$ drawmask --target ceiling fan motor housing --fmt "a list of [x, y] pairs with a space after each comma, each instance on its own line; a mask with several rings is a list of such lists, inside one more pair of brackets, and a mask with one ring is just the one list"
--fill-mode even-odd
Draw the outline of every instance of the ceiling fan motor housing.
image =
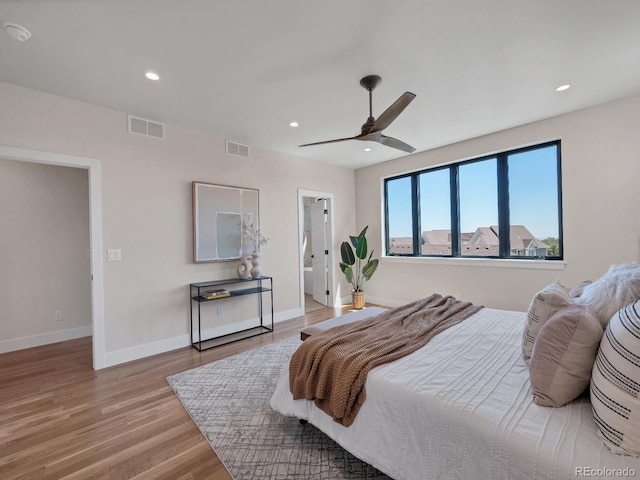
[[362, 134], [366, 134], [370, 132], [373, 127], [375, 123], [375, 118], [371, 116], [370, 116], [364, 124], [362, 125], [361, 130]]
[[363, 77], [360, 81], [360, 85], [367, 90], [370, 91], [374, 90], [380, 83], [381, 81], [381, 77], [377, 75], [370, 75]]

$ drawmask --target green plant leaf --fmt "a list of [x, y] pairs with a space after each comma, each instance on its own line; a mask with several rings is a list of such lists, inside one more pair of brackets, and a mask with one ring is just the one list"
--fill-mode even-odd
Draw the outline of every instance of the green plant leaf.
[[358, 236], [359, 240], [361, 238], [364, 238], [367, 230], [368, 229], [368, 225], [366, 226], [365, 226], [363, 230], [362, 230]]
[[349, 236], [351, 243], [353, 246], [353, 247], [357, 249], [358, 245], [359, 237], [351, 236]]
[[379, 263], [379, 259], [375, 259], [370, 261], [364, 266], [362, 270], [363, 276], [365, 281], [370, 279], [374, 272], [375, 272], [377, 268]]
[[352, 281], [353, 274], [352, 270], [350, 266], [344, 263], [340, 263], [340, 267], [346, 278], [347, 282], [351, 283]]
[[356, 250], [356, 254], [359, 259], [365, 259], [367, 254], [367, 241], [366, 237], [360, 237], [359, 239], [358, 237], [358, 242]]
[[343, 242], [341, 245], [341, 255], [343, 263], [347, 265], [353, 265], [355, 262], [355, 257], [352, 249], [348, 242]]

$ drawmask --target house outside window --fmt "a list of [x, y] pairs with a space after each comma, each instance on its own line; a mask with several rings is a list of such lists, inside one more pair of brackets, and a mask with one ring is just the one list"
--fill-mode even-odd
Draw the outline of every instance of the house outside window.
[[555, 141], [384, 179], [386, 250], [388, 256], [474, 257], [563, 260], [562, 226], [561, 164], [560, 141]]

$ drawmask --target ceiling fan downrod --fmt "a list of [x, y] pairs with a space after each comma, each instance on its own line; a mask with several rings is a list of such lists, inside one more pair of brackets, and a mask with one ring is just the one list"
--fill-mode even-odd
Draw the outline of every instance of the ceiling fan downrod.
[[360, 81], [360, 85], [364, 88], [369, 91], [369, 119], [367, 120], [367, 124], [375, 120], [373, 116], [372, 109], [372, 93], [375, 88], [381, 83], [381, 77], [377, 75], [370, 75], [363, 77]]

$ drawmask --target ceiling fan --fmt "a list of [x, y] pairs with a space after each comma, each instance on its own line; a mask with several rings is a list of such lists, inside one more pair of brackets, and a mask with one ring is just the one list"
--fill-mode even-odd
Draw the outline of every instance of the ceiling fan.
[[362, 125], [360, 134], [352, 137], [342, 138], [299, 145], [301, 147], [339, 142], [350, 140], [372, 141], [410, 153], [414, 152], [415, 148], [395, 138], [383, 135], [382, 131], [390, 125], [409, 104], [416, 96], [414, 93], [406, 92], [402, 95], [376, 119], [372, 115], [372, 92], [381, 81], [381, 77], [377, 75], [369, 75], [364, 77], [360, 81], [360, 85], [369, 92], [369, 116], [366, 122]]

